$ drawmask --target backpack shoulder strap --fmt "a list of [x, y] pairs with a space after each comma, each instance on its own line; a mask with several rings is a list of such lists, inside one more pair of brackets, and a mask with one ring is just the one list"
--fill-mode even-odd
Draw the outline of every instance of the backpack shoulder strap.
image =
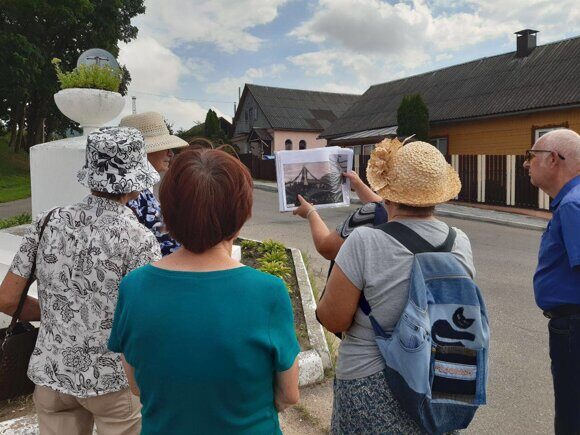
[[414, 254], [429, 252], [451, 252], [456, 236], [456, 232], [453, 228], [449, 227], [449, 232], [444, 242], [438, 246], [434, 246], [404, 224], [394, 221], [396, 222], [390, 222], [377, 226], [376, 228], [381, 230], [393, 237]]

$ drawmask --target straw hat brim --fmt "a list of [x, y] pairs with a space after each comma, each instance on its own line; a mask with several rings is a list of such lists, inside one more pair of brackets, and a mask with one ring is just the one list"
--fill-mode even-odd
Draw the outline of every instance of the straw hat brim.
[[416, 207], [429, 207], [444, 203], [457, 197], [461, 189], [461, 183], [457, 172], [449, 165], [443, 180], [441, 180], [440, 189], [434, 189], [426, 192], [414, 191], [410, 189], [398, 190], [396, 185], [386, 187], [377, 191], [377, 194], [388, 201]]
[[150, 153], [169, 149], [186, 147], [188, 146], [188, 142], [176, 136], [172, 135], [159, 135], [161, 136], [144, 137], [145, 143], [145, 149], [146, 153]]

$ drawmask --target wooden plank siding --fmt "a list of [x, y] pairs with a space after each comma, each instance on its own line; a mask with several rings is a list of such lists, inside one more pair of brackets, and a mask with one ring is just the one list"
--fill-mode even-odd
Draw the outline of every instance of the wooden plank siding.
[[501, 117], [436, 125], [430, 126], [430, 137], [448, 137], [448, 153], [462, 155], [484, 154], [489, 155], [521, 155], [533, 145], [533, 137], [535, 128], [541, 128], [559, 126], [564, 126], [580, 133], [580, 108], [573, 108], [564, 110], [548, 111], [519, 115]]

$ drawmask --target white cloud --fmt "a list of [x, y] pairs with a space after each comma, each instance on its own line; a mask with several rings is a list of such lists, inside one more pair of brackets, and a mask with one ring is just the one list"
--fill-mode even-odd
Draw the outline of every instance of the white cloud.
[[165, 47], [152, 37], [142, 36], [127, 44], [121, 44], [120, 47], [119, 59], [120, 63], [126, 65], [130, 72], [132, 79], [130, 87], [133, 90], [137, 90], [152, 93], [164, 93], [173, 92], [177, 90], [181, 77], [189, 71], [179, 57], [169, 49]]
[[286, 66], [282, 64], [273, 64], [268, 67], [258, 68], [249, 68], [242, 76], [236, 77], [226, 77], [208, 86], [207, 91], [214, 94], [230, 97], [237, 97], [238, 87], [242, 87], [246, 83], [254, 83], [256, 80], [268, 78], [277, 78], [286, 70]]
[[530, 27], [541, 31], [538, 40], [539, 44], [564, 37], [579, 29], [580, 10], [577, 6], [577, 0], [562, 0], [557, 3], [547, 0], [510, 0], [509, 5], [503, 0], [466, 0], [460, 3], [455, 0], [411, 0], [395, 2], [376, 0], [319, 0], [313, 14], [289, 34], [299, 40], [317, 44], [320, 50], [292, 56], [287, 60], [303, 69], [307, 76], [333, 76], [342, 71], [355, 76], [360, 85], [366, 86], [422, 71], [433, 61], [445, 61], [453, 58], [455, 53], [488, 41], [496, 41], [503, 46], [509, 44], [515, 49], [515, 31]]
[[139, 27], [146, 33], [152, 35], [165, 45], [172, 46], [181, 44], [204, 43], [214, 44], [219, 50], [230, 53], [242, 50], [254, 51], [258, 50], [263, 41], [249, 32], [252, 28], [272, 22], [278, 15], [278, 9], [289, 0], [215, 0], [211, 1], [203, 0], [146, 0], [146, 14], [139, 19]]
[[[182, 128], [187, 129], [192, 127], [198, 122], [204, 122], [207, 111], [208, 110], [196, 102], [192, 101], [184, 101], [172, 96], [170, 97], [159, 97], [147, 95], [137, 95], [136, 105], [138, 113], [153, 111], [162, 114], [168, 122], [172, 123], [174, 130]], [[126, 96], [126, 104], [123, 111], [119, 117], [111, 122], [110, 125], [118, 125], [121, 118], [132, 113], [132, 105], [131, 96]]]

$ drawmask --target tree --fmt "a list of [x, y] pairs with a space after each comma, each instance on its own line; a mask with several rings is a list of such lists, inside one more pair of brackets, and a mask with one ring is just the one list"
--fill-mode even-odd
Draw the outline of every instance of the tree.
[[429, 140], [429, 116], [428, 109], [423, 100], [419, 94], [404, 96], [397, 111], [397, 135], [403, 137], [414, 135], [417, 140], [428, 142]]
[[204, 134], [206, 138], [214, 139], [223, 138], [223, 133], [220, 128], [219, 119], [216, 112], [213, 109], [208, 110], [204, 124]]
[[[87, 49], [96, 47], [105, 49], [116, 56], [119, 50], [118, 41], [128, 42], [136, 37], [138, 29], [131, 24], [131, 19], [145, 11], [143, 0], [0, 0], [0, 55], [2, 62], [0, 77], [0, 119], [8, 121], [11, 131], [17, 123], [18, 134], [27, 148], [41, 141], [45, 129], [47, 134], [68, 128], [72, 123], [61, 115], [54, 103], [53, 96], [59, 88], [51, 60], [56, 57], [62, 60], [63, 71], [74, 68], [78, 56]], [[124, 75], [125, 90], [129, 77], [128, 70]], [[8, 82], [3, 81], [4, 76], [13, 77]], [[17, 87], [12, 86], [16, 81], [20, 80]], [[25, 128], [27, 137], [22, 137]]]

